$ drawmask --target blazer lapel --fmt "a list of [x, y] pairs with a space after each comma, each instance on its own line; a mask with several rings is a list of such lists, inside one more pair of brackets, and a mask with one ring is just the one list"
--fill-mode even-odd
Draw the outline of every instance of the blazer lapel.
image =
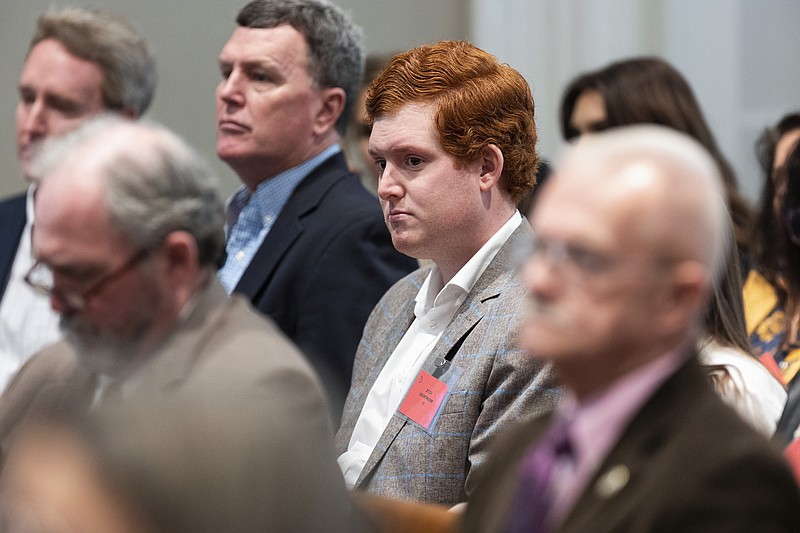
[[[482, 313], [475, 307], [470, 305], [465, 306], [466, 300], [445, 330], [424, 364], [422, 368], [432, 374], [437, 361], [447, 356], [456, 357], [456, 353], [449, 353], [453, 347], [460, 347], [464, 339], [482, 317]], [[399, 433], [407, 423], [407, 419], [396, 412], [391, 418], [363, 469], [356, 483], [356, 487], [360, 486], [371, 477], [372, 472], [380, 462]], [[373, 372], [374, 378], [382, 369], [384, 364], [379, 364]], [[413, 318], [413, 300], [411, 310]]]
[[[387, 318], [384, 323], [385, 327], [383, 332], [378, 332], [377, 338], [382, 340], [387, 338], [391, 332], [399, 327], [403, 327], [403, 334], [396, 335], [396, 341], [386, 344], [378, 350], [380, 357], [375, 360], [375, 364], [370, 367], [369, 375], [365, 383], [374, 384], [387, 361], [412, 323], [415, 317], [414, 312], [415, 302], [412, 296], [401, 306], [399, 312]], [[398, 416], [396, 412], [389, 421], [354, 485], [357, 489], [371, 477], [373, 471], [382, 459], [388, 449], [400, 431], [406, 425], [406, 418]], [[360, 403], [354, 411], [360, 413], [366, 400], [369, 390], [365, 390]], [[358, 416], [353, 419], [353, 425], [357, 420]], [[352, 434], [352, 426], [348, 434]]]
[[0, 211], [0, 296], [4, 293], [8, 281], [24, 227], [26, 223], [26, 195], [22, 194], [4, 202]]
[[[455, 359], [459, 350], [462, 344], [485, 314], [486, 302], [498, 296], [506, 282], [509, 262], [520, 239], [529, 238], [532, 232], [526, 220], [521, 225], [501, 248], [480, 277], [444, 331], [423, 365], [423, 369], [431, 373], [442, 358]], [[397, 436], [408, 421], [396, 413], [390, 420], [365, 465], [355, 485], [358, 488], [367, 482]], [[372, 371], [370, 383], [374, 382], [394, 348], [385, 350], [386, 356]], [[413, 312], [414, 300], [411, 296], [407, 307], [410, 319], [403, 331], [407, 330], [413, 320]]]
[[271, 277], [275, 269], [285, 254], [287, 250], [301, 234], [303, 229], [297, 210], [298, 206], [290, 203], [286, 205], [273, 226], [246, 269], [236, 287], [235, 292], [245, 295], [250, 299], [254, 298]]
[[235, 292], [243, 294], [252, 300], [263, 291], [274, 271], [288, 250], [303, 232], [303, 217], [318, 206], [327, 191], [337, 180], [330, 179], [338, 175], [342, 177], [347, 174], [344, 157], [341, 152], [325, 161], [302, 180], [287, 202], [235, 288]]
[[457, 355], [450, 352], [454, 347], [458, 350], [469, 334], [486, 314], [487, 302], [499, 296], [504, 288], [508, 285], [508, 278], [515, 275], [511, 267], [514, 253], [520, 246], [522, 241], [530, 240], [532, 236], [532, 230], [524, 218], [520, 225], [503, 245], [478, 279], [465, 300], [459, 308], [432, 351], [424, 367], [428, 370], [435, 368], [436, 362], [444, 358], [451, 359]]
[[409, 299], [399, 310], [398, 312], [385, 322], [386, 327], [384, 332], [379, 332], [379, 338], [382, 342], [392, 337], [392, 332], [402, 327], [402, 333], [394, 336], [391, 341], [387, 342], [377, 350], [378, 356], [369, 370], [369, 374], [365, 382], [367, 383], [374, 384], [383, 368], [391, 355], [397, 347], [400, 341], [415, 319], [414, 311], [415, 303], [414, 299]]
[[647, 401], [625, 430], [619, 440], [573, 506], [560, 531], [584, 531], [592, 520], [597, 521], [600, 516], [606, 517], [608, 528], [613, 530], [613, 517], [620, 516], [620, 507], [627, 504], [627, 498], [617, 499], [620, 495], [636, 491], [638, 486], [647, 475], [653, 475], [648, 470], [652, 458], [667, 442], [681, 424], [680, 416], [692, 410], [691, 399], [696, 397], [703, 385], [703, 377], [698, 365], [694, 360], [685, 364], [659, 388], [651, 399]]

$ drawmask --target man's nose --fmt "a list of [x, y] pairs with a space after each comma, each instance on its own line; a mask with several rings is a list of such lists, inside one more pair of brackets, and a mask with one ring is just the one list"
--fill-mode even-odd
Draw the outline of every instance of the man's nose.
[[22, 123], [22, 131], [35, 138], [45, 134], [47, 130], [46, 109], [42, 99], [38, 98], [25, 107], [24, 116]]
[[243, 101], [243, 93], [241, 85], [241, 76], [235, 71], [221, 80], [217, 89], [217, 97], [223, 102], [230, 105], [231, 104], [241, 105]]
[[384, 167], [378, 180], [378, 187], [377, 194], [380, 199], [386, 201], [391, 197], [398, 197], [402, 195], [402, 188], [396, 179], [394, 168], [387, 162]]
[[539, 253], [535, 253], [529, 257], [523, 268], [522, 276], [523, 282], [529, 292], [543, 299], [549, 299], [558, 292], [559, 278], [557, 270], [559, 267], [544, 254]]

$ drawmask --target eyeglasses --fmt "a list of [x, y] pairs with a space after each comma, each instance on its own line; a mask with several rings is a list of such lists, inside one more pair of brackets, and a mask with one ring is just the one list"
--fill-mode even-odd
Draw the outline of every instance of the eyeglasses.
[[531, 244], [529, 256], [539, 259], [545, 258], [553, 267], [582, 276], [593, 276], [602, 274], [610, 270], [617, 263], [612, 257], [586, 248], [559, 240], [544, 239], [536, 237]]
[[680, 260], [666, 255], [650, 254], [611, 254], [598, 251], [579, 244], [569, 242], [559, 239], [551, 239], [535, 236], [527, 245], [527, 258], [523, 262], [521, 256], [517, 256], [521, 266], [526, 260], [546, 261], [551, 269], [564, 280], [576, 284], [597, 287], [621, 279], [620, 276], [627, 278], [632, 271], [626, 267], [635, 262], [660, 277], [663, 273], [663, 269], [668, 268]]
[[149, 256], [152, 250], [141, 250], [131, 257], [119, 267], [102, 276], [83, 291], [65, 291], [54, 286], [53, 273], [50, 267], [38, 260], [24, 277], [24, 281], [38, 293], [48, 297], [54, 296], [64, 301], [74, 310], [81, 311], [85, 309], [90, 298], [98, 293], [111, 282], [119, 278]]
[[800, 245], [800, 208], [793, 208], [785, 211], [783, 220], [788, 233], [789, 237], [794, 244]]

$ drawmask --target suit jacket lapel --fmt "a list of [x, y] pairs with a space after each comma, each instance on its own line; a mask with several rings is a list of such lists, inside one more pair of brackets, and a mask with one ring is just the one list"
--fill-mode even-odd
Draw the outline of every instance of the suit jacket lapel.
[[613, 503], [620, 500], [620, 505], [625, 505], [626, 499], [616, 500], [623, 492], [636, 491], [637, 485], [648, 475], [647, 471], [651, 456], [660, 450], [681, 423], [679, 418], [692, 407], [691, 401], [699, 395], [704, 385], [702, 372], [694, 357], [665, 382], [635, 416], [576, 502], [567, 516], [561, 530], [566, 531], [583, 531], [588, 525], [582, 519], [597, 520], [599, 516], [613, 517], [619, 515], [619, 507]]
[[[405, 418], [395, 414], [389, 421], [360, 474], [355, 484], [356, 489], [370, 478], [374, 470], [406, 422]], [[415, 317], [414, 313], [415, 301], [413, 296], [407, 297], [397, 313], [387, 317], [383, 324], [382, 331], [377, 332], [376, 337], [381, 340], [386, 339], [392, 331], [402, 327], [404, 333], [411, 325]], [[403, 335], [396, 335], [396, 339], [390, 343], [385, 344], [377, 351], [380, 355], [371, 367], [365, 383], [374, 384], [387, 361], [396, 348]], [[360, 403], [356, 408], [356, 412], [361, 412], [369, 390], [365, 390]], [[414, 283], [409, 286], [419, 290], [419, 284]], [[353, 419], [353, 425], [357, 420], [358, 416]], [[352, 434], [352, 426], [349, 433]]]
[[[423, 365], [423, 369], [430, 373], [435, 369], [437, 361], [449, 355], [451, 360], [458, 355], [450, 352], [453, 347], [460, 347], [465, 338], [484, 315], [482, 303], [499, 293], [493, 283], [479, 291], [473, 290], [457, 311], [450, 323], [444, 331]], [[406, 424], [408, 419], [396, 412], [390, 420], [361, 472], [355, 486], [358, 487], [367, 482], [396, 437]], [[393, 349], [391, 349], [383, 360], [372, 372], [376, 379]], [[410, 303], [411, 320], [408, 325], [413, 321], [413, 308], [414, 304], [413, 299]]]
[[[450, 354], [452, 347], [460, 347], [465, 338], [485, 314], [485, 303], [500, 294], [509, 272], [509, 266], [514, 250], [521, 239], [529, 239], [532, 232], [527, 221], [523, 221], [508, 240], [501, 248], [480, 277], [444, 331], [426, 360], [422, 368], [431, 373], [438, 360], [449, 355], [456, 357], [456, 353]], [[355, 485], [359, 487], [370, 479], [374, 470], [380, 462], [394, 440], [408, 421], [396, 413], [390, 420], [365, 465]], [[376, 364], [373, 371], [375, 379], [395, 347], [385, 350], [386, 354], [380, 364]], [[414, 319], [413, 312], [414, 301], [412, 296], [406, 308], [410, 311], [410, 318], [404, 332]], [[373, 378], [370, 382], [375, 383]]]
[[0, 211], [0, 296], [4, 293], [11, 271], [18, 247], [20, 239], [26, 223], [26, 195], [22, 194], [4, 202]]
[[436, 361], [449, 355], [452, 348], [460, 345], [465, 338], [485, 315], [487, 302], [499, 296], [506, 285], [509, 277], [515, 275], [511, 266], [513, 262], [513, 256], [520, 243], [531, 238], [532, 230], [524, 219], [522, 224], [516, 229], [500, 249], [481, 275], [445, 330], [432, 351], [424, 367], [429, 371], [434, 368]]
[[235, 292], [246, 295], [251, 300], [262, 291], [286, 252], [303, 232], [303, 217], [317, 207], [327, 191], [337, 180], [331, 180], [333, 176], [346, 174], [346, 164], [342, 153], [338, 153], [325, 161], [302, 180], [289, 199], [245, 271], [236, 287]]
[[[395, 315], [384, 323], [387, 327], [383, 333], [379, 338], [382, 340], [387, 339], [390, 335], [392, 330], [402, 327], [404, 332], [408, 330], [415, 318], [414, 312], [415, 302], [413, 299], [409, 299], [399, 310]], [[379, 357], [375, 359], [375, 364], [370, 367], [369, 375], [366, 382], [374, 384], [378, 376], [389, 358], [396, 348], [404, 334], [394, 336], [396, 337], [389, 343], [384, 344], [378, 351]]]

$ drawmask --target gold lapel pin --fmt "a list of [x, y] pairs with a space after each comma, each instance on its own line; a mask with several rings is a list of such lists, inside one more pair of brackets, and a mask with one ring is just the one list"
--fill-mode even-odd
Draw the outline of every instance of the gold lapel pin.
[[613, 467], [601, 476], [595, 484], [595, 491], [598, 497], [608, 499], [612, 497], [628, 484], [630, 477], [630, 472], [627, 466], [620, 464]]

